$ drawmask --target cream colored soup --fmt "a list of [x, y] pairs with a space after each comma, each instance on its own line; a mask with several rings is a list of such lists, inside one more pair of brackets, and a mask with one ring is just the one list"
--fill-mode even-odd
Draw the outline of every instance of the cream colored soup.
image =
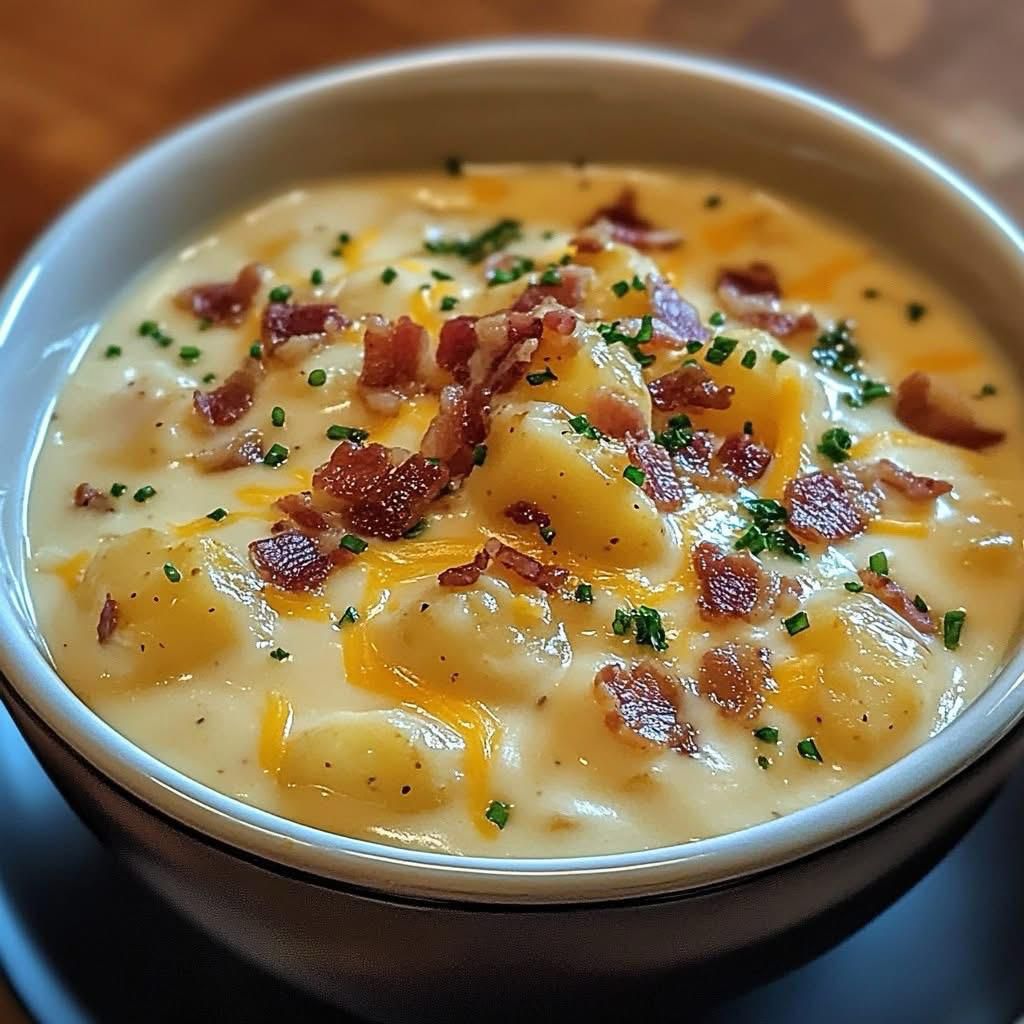
[[[36, 610], [58, 671], [82, 699], [134, 742], [194, 778], [251, 804], [331, 831], [429, 850], [494, 855], [564, 855], [648, 848], [732, 831], [822, 800], [886, 766], [948, 723], [990, 680], [1018, 623], [1022, 493], [1018, 397], [1011, 372], [972, 319], [938, 287], [852, 231], [742, 183], [703, 176], [597, 168], [480, 166], [447, 173], [355, 179], [298, 188], [230, 217], [132, 283], [74, 369], [48, 428], [31, 490], [29, 559]], [[493, 398], [490, 435], [461, 486], [429, 503], [419, 535], [390, 541], [363, 532], [367, 546], [311, 592], [284, 592], [258, 575], [246, 548], [284, 517], [272, 502], [303, 489], [338, 445], [330, 426], [364, 428], [373, 443], [416, 451], [438, 407], [437, 387], [451, 379], [434, 366], [390, 414], [358, 388], [366, 314], [407, 315], [427, 329], [432, 350], [447, 318], [505, 309], [546, 270], [556, 279], [564, 257], [595, 270], [568, 337], [546, 328], [524, 378]], [[885, 484], [869, 486], [873, 506], [862, 532], [826, 545], [807, 539], [804, 562], [770, 549], [757, 553], [756, 571], [788, 577], [781, 594], [757, 620], [702, 615], [692, 549], [703, 540], [732, 555], [751, 522], [743, 495], [779, 499], [794, 476], [838, 467], [817, 445], [836, 426], [852, 435], [824, 446], [848, 466], [874, 466], [880, 458], [952, 484], [952, 492], [914, 502]], [[727, 410], [677, 409], [720, 441], [747, 423], [773, 458], [764, 475], [739, 489], [720, 468], [711, 482], [680, 469], [682, 503], [662, 512], [628, 472], [631, 457], [620, 440], [577, 433], [570, 423], [602, 388], [629, 400], [651, 424], [649, 383], [691, 359], [735, 393]], [[642, 369], [625, 343], [606, 340], [595, 326], [649, 313], [648, 274], [660, 271], [715, 325], [719, 269], [767, 261], [780, 280], [783, 311], [812, 311], [822, 328], [777, 339], [731, 315], [711, 330], [738, 343], [724, 358], [642, 342], [633, 347], [656, 358]], [[1007, 431], [1007, 440], [976, 452], [918, 434], [896, 419], [892, 396], [852, 407], [843, 400], [852, 383], [810, 357], [819, 333], [842, 317], [854, 322], [869, 379], [895, 385], [917, 369], [956, 389], [979, 424]], [[233, 425], [212, 429], [193, 408], [193, 391], [214, 389], [248, 359], [270, 289], [290, 285], [290, 303], [334, 302], [353, 324], [311, 344], [294, 339], [269, 355], [250, 410]], [[630, 182], [644, 218], [686, 235], [680, 246], [643, 252], [618, 241], [577, 253], [575, 230]], [[264, 282], [239, 326], [206, 325], [171, 300], [185, 286], [232, 279], [251, 260], [264, 266]], [[499, 564], [466, 586], [441, 586], [439, 572], [470, 561], [490, 536], [567, 572], [551, 594]], [[487, 264], [424, 249], [424, 239], [470, 237], [505, 217], [521, 223], [505, 252], [534, 261], [488, 283]], [[287, 451], [287, 461], [209, 472], [196, 456], [251, 428]], [[701, 659], [729, 642], [752, 646], [738, 682], [742, 708], [711, 696]], [[868, 564], [929, 609], [934, 634], [859, 587]], [[608, 664], [627, 670], [649, 660], [661, 677], [629, 677], [618, 702], [594, 682]], [[502, 514], [513, 501], [531, 501], [550, 515], [553, 538]], [[102, 644], [97, 625], [108, 594], [118, 619]], [[665, 635], [637, 626], [640, 606], [656, 610]], [[84, 481], [104, 494], [80, 508], [71, 496]], [[670, 414], [654, 411], [653, 430], [663, 432]]]

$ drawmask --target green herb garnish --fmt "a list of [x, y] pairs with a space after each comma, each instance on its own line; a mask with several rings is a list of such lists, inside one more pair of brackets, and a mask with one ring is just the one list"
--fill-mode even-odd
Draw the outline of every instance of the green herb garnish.
[[642, 367], [650, 366], [655, 360], [654, 356], [642, 351], [639, 346], [653, 339], [653, 321], [651, 315], [646, 315], [641, 318], [641, 324], [635, 336], [630, 336], [619, 330], [620, 322], [616, 321], [609, 324], [599, 324], [596, 329], [607, 344], [622, 343], [627, 347], [636, 362]]
[[319, 286], [323, 284], [324, 278], [322, 270], [318, 268], [314, 268], [310, 275], [310, 283], [314, 286]]
[[630, 464], [623, 470], [623, 477], [637, 487], [643, 487], [646, 479], [646, 475], [644, 471], [635, 465]]
[[403, 532], [402, 537], [405, 539], [415, 539], [424, 533], [428, 527], [428, 519], [422, 518], [407, 530]]
[[175, 584], [180, 583], [182, 578], [179, 570], [172, 563], [165, 563], [163, 566], [163, 572], [168, 581]]
[[776, 349], [772, 351], [771, 356], [772, 361], [777, 364], [782, 364], [790, 358], [790, 354], [782, 350]]
[[289, 448], [278, 443], [274, 443], [264, 456], [263, 463], [268, 466], [274, 468], [278, 467], [286, 461], [289, 455]]
[[477, 444], [473, 450], [473, 464], [478, 467], [483, 465], [487, 457], [488, 449], [486, 444]]
[[391, 266], [386, 266], [380, 275], [380, 279], [383, 284], [389, 285], [397, 278], [398, 274], [397, 270]]
[[512, 219], [503, 219], [473, 236], [463, 239], [429, 239], [424, 242], [424, 246], [427, 251], [437, 254], [454, 254], [472, 263], [478, 263], [487, 256], [504, 248], [521, 237], [520, 222]]
[[325, 370], [318, 368], [310, 371], [306, 382], [313, 387], [322, 387], [326, 382], [327, 378], [327, 374]]
[[861, 593], [864, 589], [864, 585], [859, 581], [848, 581], [844, 583], [844, 587], [848, 592], [855, 593]]
[[511, 805], [497, 800], [492, 800], [484, 812], [485, 819], [496, 825], [499, 830], [503, 830], [506, 826], [509, 820]]
[[848, 431], [841, 427], [833, 427], [824, 432], [820, 441], [817, 446], [817, 451], [835, 463], [846, 461], [850, 457], [849, 450], [852, 445], [852, 438]]
[[800, 611], [783, 620], [783, 624], [790, 636], [795, 636], [809, 628], [810, 623], [807, 615], [804, 611]]
[[601, 440], [604, 436], [599, 430], [590, 423], [588, 417], [584, 414], [579, 414], [569, 418], [568, 422], [573, 431], [577, 434], [595, 440]]
[[557, 381], [558, 377], [553, 372], [550, 367], [545, 367], [544, 370], [527, 374], [526, 377], [527, 383], [532, 386], [538, 386], [550, 381]]
[[179, 355], [182, 360], [186, 362], [193, 362], [201, 357], [201, 351], [197, 346], [187, 345], [180, 348]]
[[453, 310], [458, 302], [458, 297], [451, 295], [447, 295], [442, 297], [440, 304], [440, 310], [445, 312]]
[[136, 502], [143, 503], [157, 494], [156, 490], [150, 485], [144, 485], [135, 491], [133, 498]]
[[110, 492], [111, 496], [117, 498], [122, 496], [126, 492], [127, 488], [125, 484], [118, 482], [116, 482], [111, 485]]
[[779, 732], [778, 728], [770, 726], [763, 726], [753, 730], [753, 735], [759, 740], [765, 742], [774, 744], [778, 743], [779, 737]]
[[668, 642], [659, 611], [645, 606], [634, 609], [617, 609], [612, 622], [612, 630], [616, 635], [627, 636], [631, 630], [635, 630], [635, 642], [639, 645], [648, 645], [659, 651], [667, 650]]
[[883, 550], [870, 555], [868, 562], [870, 570], [878, 575], [887, 576], [889, 573], [889, 565], [887, 555]]
[[962, 609], [946, 611], [943, 620], [943, 637], [945, 649], [955, 650], [959, 647], [962, 629], [966, 618], [966, 612]]
[[104, 356], [109, 359], [121, 356], [123, 351], [121, 347], [116, 345], [108, 345], [104, 352]]
[[251, 358], [258, 359], [262, 359], [262, 345], [258, 342], [254, 342], [249, 349], [249, 354]]
[[751, 369], [755, 367], [757, 359], [757, 354], [755, 350], [751, 349], [744, 354], [741, 360], [741, 364], [744, 368]]
[[924, 317], [927, 311], [927, 307], [921, 303], [916, 301], [907, 303], [906, 309], [907, 317], [912, 323], [916, 323]]
[[207, 513], [206, 517], [216, 522], [222, 521], [229, 513], [222, 507], [218, 507]]
[[369, 547], [368, 542], [356, 535], [352, 534], [345, 534], [341, 539], [338, 546], [355, 554], [359, 554], [365, 551]]
[[369, 437], [369, 432], [362, 428], [337, 425], [332, 424], [327, 428], [326, 433], [327, 438], [335, 441], [348, 440], [359, 445]]
[[721, 365], [725, 362], [735, 349], [738, 344], [738, 340], [721, 335], [713, 339], [710, 347], [705, 355], [705, 360], [714, 365]]
[[823, 759], [812, 736], [798, 742], [797, 749], [801, 757], [821, 763]]
[[718, 310], [714, 310], [709, 316], [708, 321], [711, 326], [718, 327], [724, 325], [726, 321], [726, 317], [724, 313]]
[[589, 604], [593, 603], [593, 592], [591, 584], [581, 582], [576, 587], [574, 593], [574, 600], [578, 603], [582, 603]]
[[630, 289], [629, 281], [621, 280], [611, 284], [611, 289], [616, 296], [620, 298], [627, 294]]
[[336, 623], [339, 628], [347, 624], [355, 623], [359, 619], [358, 611], [352, 606], [348, 606], [345, 611], [340, 617]]
[[288, 301], [292, 294], [292, 288], [287, 285], [284, 284], [276, 286], [269, 291], [268, 297], [271, 302], [278, 303], [283, 303]]
[[277, 661], [282, 662], [291, 658], [291, 653], [278, 646], [272, 651], [270, 653], [270, 657]]

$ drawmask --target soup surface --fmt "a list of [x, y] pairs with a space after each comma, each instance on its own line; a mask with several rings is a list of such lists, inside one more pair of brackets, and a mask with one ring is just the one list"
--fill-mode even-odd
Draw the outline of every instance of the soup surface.
[[430, 850], [493, 855], [556, 856], [654, 847], [736, 830], [824, 799], [891, 763], [948, 723], [987, 684], [1016, 628], [1020, 603], [1022, 478], [1015, 379], [979, 326], [938, 287], [853, 232], [743, 183], [696, 175], [590, 167], [452, 167], [444, 172], [311, 184], [235, 214], [134, 281], [76, 364], [43, 441], [30, 499], [30, 569], [37, 613], [58, 671], [80, 697], [131, 740], [188, 775], [259, 807], [335, 832]]

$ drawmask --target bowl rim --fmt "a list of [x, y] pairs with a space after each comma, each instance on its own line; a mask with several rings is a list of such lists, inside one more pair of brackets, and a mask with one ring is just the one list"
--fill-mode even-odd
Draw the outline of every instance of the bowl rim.
[[[95, 714], [66, 686], [20, 623], [6, 590], [0, 598], [0, 627], [7, 641], [0, 649], [2, 679], [54, 734], [101, 774], [151, 808], [225, 849], [237, 849], [273, 866], [389, 894], [480, 903], [584, 903], [688, 892], [780, 867], [876, 826], [938, 789], [997, 744], [1024, 715], [1024, 650], [1017, 650], [999, 674], [953, 723], [889, 767], [820, 803], [736, 832], [650, 850], [573, 857], [513, 858], [456, 855], [401, 848], [326, 832], [256, 808], [192, 779], [134, 745]], [[649, 46], [561, 37], [554, 39], [519, 38], [428, 47], [316, 70], [219, 106], [154, 141], [95, 183], [46, 229], [14, 269], [0, 297], [0, 351], [7, 340], [19, 310], [44, 269], [48, 253], [73, 235], [92, 206], [133, 178], [195, 146], [229, 122], [253, 120], [280, 106], [298, 105], [318, 94], [404, 73], [440, 73], [453, 63], [542, 62], [629, 66], [712, 81], [740, 92], [755, 93], [855, 137], [942, 186], [951, 199], [1013, 252], [1024, 272], [1024, 238], [1007, 215], [947, 166], [894, 132], [848, 107], [776, 76], [717, 59]]]

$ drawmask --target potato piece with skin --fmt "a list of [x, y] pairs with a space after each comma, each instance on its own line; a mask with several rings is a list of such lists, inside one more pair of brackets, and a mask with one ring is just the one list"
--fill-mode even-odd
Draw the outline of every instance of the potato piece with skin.
[[[82, 641], [73, 654], [72, 678], [96, 681], [103, 689], [155, 685], [192, 672], [239, 643], [270, 642], [274, 615], [262, 597], [260, 580], [234, 552], [211, 538], [202, 537], [176, 542], [157, 530], [142, 529], [101, 543], [75, 593]], [[96, 627], [107, 593], [118, 603], [117, 626], [104, 644], [97, 642]], [[174, 567], [165, 573], [164, 564]]]
[[[794, 638], [795, 658], [776, 658], [772, 670], [780, 690], [770, 698], [769, 708], [785, 711], [795, 718], [803, 736], [813, 736], [826, 764], [869, 767], [889, 762], [916, 744], [924, 715], [925, 684], [932, 654], [928, 645], [902, 619], [871, 595], [823, 590], [805, 605], [812, 627]], [[770, 721], [770, 710], [763, 711], [761, 720]]]
[[441, 587], [434, 580], [411, 583], [398, 587], [388, 607], [366, 627], [383, 660], [409, 670], [435, 694], [465, 700], [481, 700], [490, 705], [531, 704], [561, 678], [571, 661], [571, 648], [561, 625], [554, 621], [548, 597], [535, 588], [516, 586], [516, 593], [507, 581], [486, 573], [470, 587]]
[[493, 521], [508, 528], [503, 509], [517, 501], [534, 502], [549, 515], [557, 533], [549, 560], [557, 562], [559, 550], [567, 550], [607, 565], [630, 567], [665, 563], [678, 541], [671, 527], [644, 492], [622, 476], [629, 460], [622, 445], [577, 435], [568, 424], [569, 414], [556, 405], [534, 403], [505, 407], [494, 418], [489, 436], [487, 462], [467, 480], [468, 502], [488, 511]]
[[314, 786], [334, 794], [393, 811], [419, 811], [437, 807], [449, 800], [459, 784], [463, 744], [458, 735], [434, 719], [402, 709], [363, 712], [338, 712], [292, 735], [287, 742], [277, 781], [286, 786]]

